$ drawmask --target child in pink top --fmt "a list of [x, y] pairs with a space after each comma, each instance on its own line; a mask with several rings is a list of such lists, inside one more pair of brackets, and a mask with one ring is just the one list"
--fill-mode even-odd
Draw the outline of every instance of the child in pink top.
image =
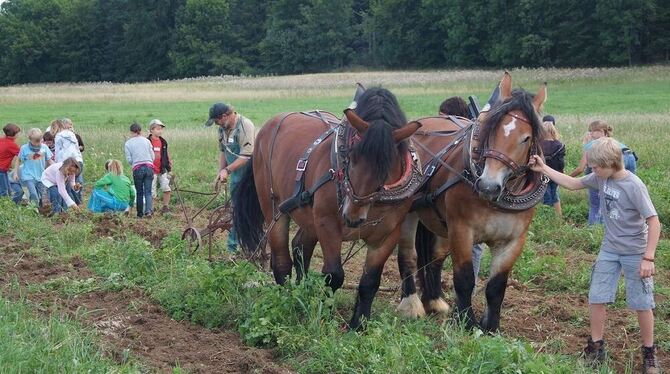
[[77, 211], [81, 210], [75, 202], [72, 196], [68, 193], [66, 184], [70, 185], [74, 191], [78, 191], [81, 185], [75, 184], [76, 175], [80, 172], [80, 166], [76, 159], [72, 158], [68, 158], [61, 162], [53, 164], [44, 170], [42, 177], [42, 182], [48, 190], [49, 199], [52, 206], [52, 214], [56, 214], [66, 210], [71, 207]]

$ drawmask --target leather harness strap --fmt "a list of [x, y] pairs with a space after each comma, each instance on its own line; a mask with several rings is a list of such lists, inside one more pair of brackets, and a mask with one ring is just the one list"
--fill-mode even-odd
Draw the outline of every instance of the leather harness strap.
[[301, 114], [319, 119], [329, 126], [329, 129], [320, 135], [305, 151], [297, 163], [296, 168], [295, 187], [292, 196], [281, 203], [277, 209], [282, 213], [288, 213], [302, 206], [311, 204], [314, 193], [325, 184], [334, 179], [335, 174], [332, 168], [321, 177], [312, 187], [305, 191], [304, 180], [304, 174], [308, 164], [310, 156], [315, 149], [334, 133], [337, 127], [335, 123], [329, 121], [324, 117], [322, 112], [317, 110], [313, 112], [300, 112]]

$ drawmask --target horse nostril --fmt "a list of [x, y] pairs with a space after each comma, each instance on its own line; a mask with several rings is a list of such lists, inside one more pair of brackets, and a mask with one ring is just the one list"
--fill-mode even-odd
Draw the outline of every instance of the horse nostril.
[[347, 226], [351, 228], [355, 228], [359, 226], [363, 223], [364, 220], [359, 218], [360, 219], [352, 220], [347, 217], [345, 217], [345, 222]]
[[499, 184], [495, 183], [488, 183], [484, 182], [480, 179], [478, 179], [475, 183], [475, 188], [483, 194], [489, 196], [497, 196], [499, 195], [501, 191], [501, 187]]

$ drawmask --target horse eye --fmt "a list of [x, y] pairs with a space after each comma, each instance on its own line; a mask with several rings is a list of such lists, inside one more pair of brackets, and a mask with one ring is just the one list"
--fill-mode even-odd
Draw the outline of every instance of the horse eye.
[[525, 139], [521, 142], [522, 144], [527, 142], [532, 138], [529, 136], [525, 137], [527, 138], [523, 138]]

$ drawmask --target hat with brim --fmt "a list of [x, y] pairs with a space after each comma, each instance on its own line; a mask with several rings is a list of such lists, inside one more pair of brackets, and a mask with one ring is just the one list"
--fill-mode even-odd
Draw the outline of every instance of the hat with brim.
[[158, 119], [152, 119], [149, 124], [149, 129], [151, 130], [157, 127], [167, 127]]
[[219, 118], [222, 115], [228, 112], [230, 108], [230, 106], [226, 104], [221, 102], [222, 103], [215, 103], [209, 110], [209, 118], [205, 124], [205, 128], [210, 126], [214, 123], [215, 119]]

